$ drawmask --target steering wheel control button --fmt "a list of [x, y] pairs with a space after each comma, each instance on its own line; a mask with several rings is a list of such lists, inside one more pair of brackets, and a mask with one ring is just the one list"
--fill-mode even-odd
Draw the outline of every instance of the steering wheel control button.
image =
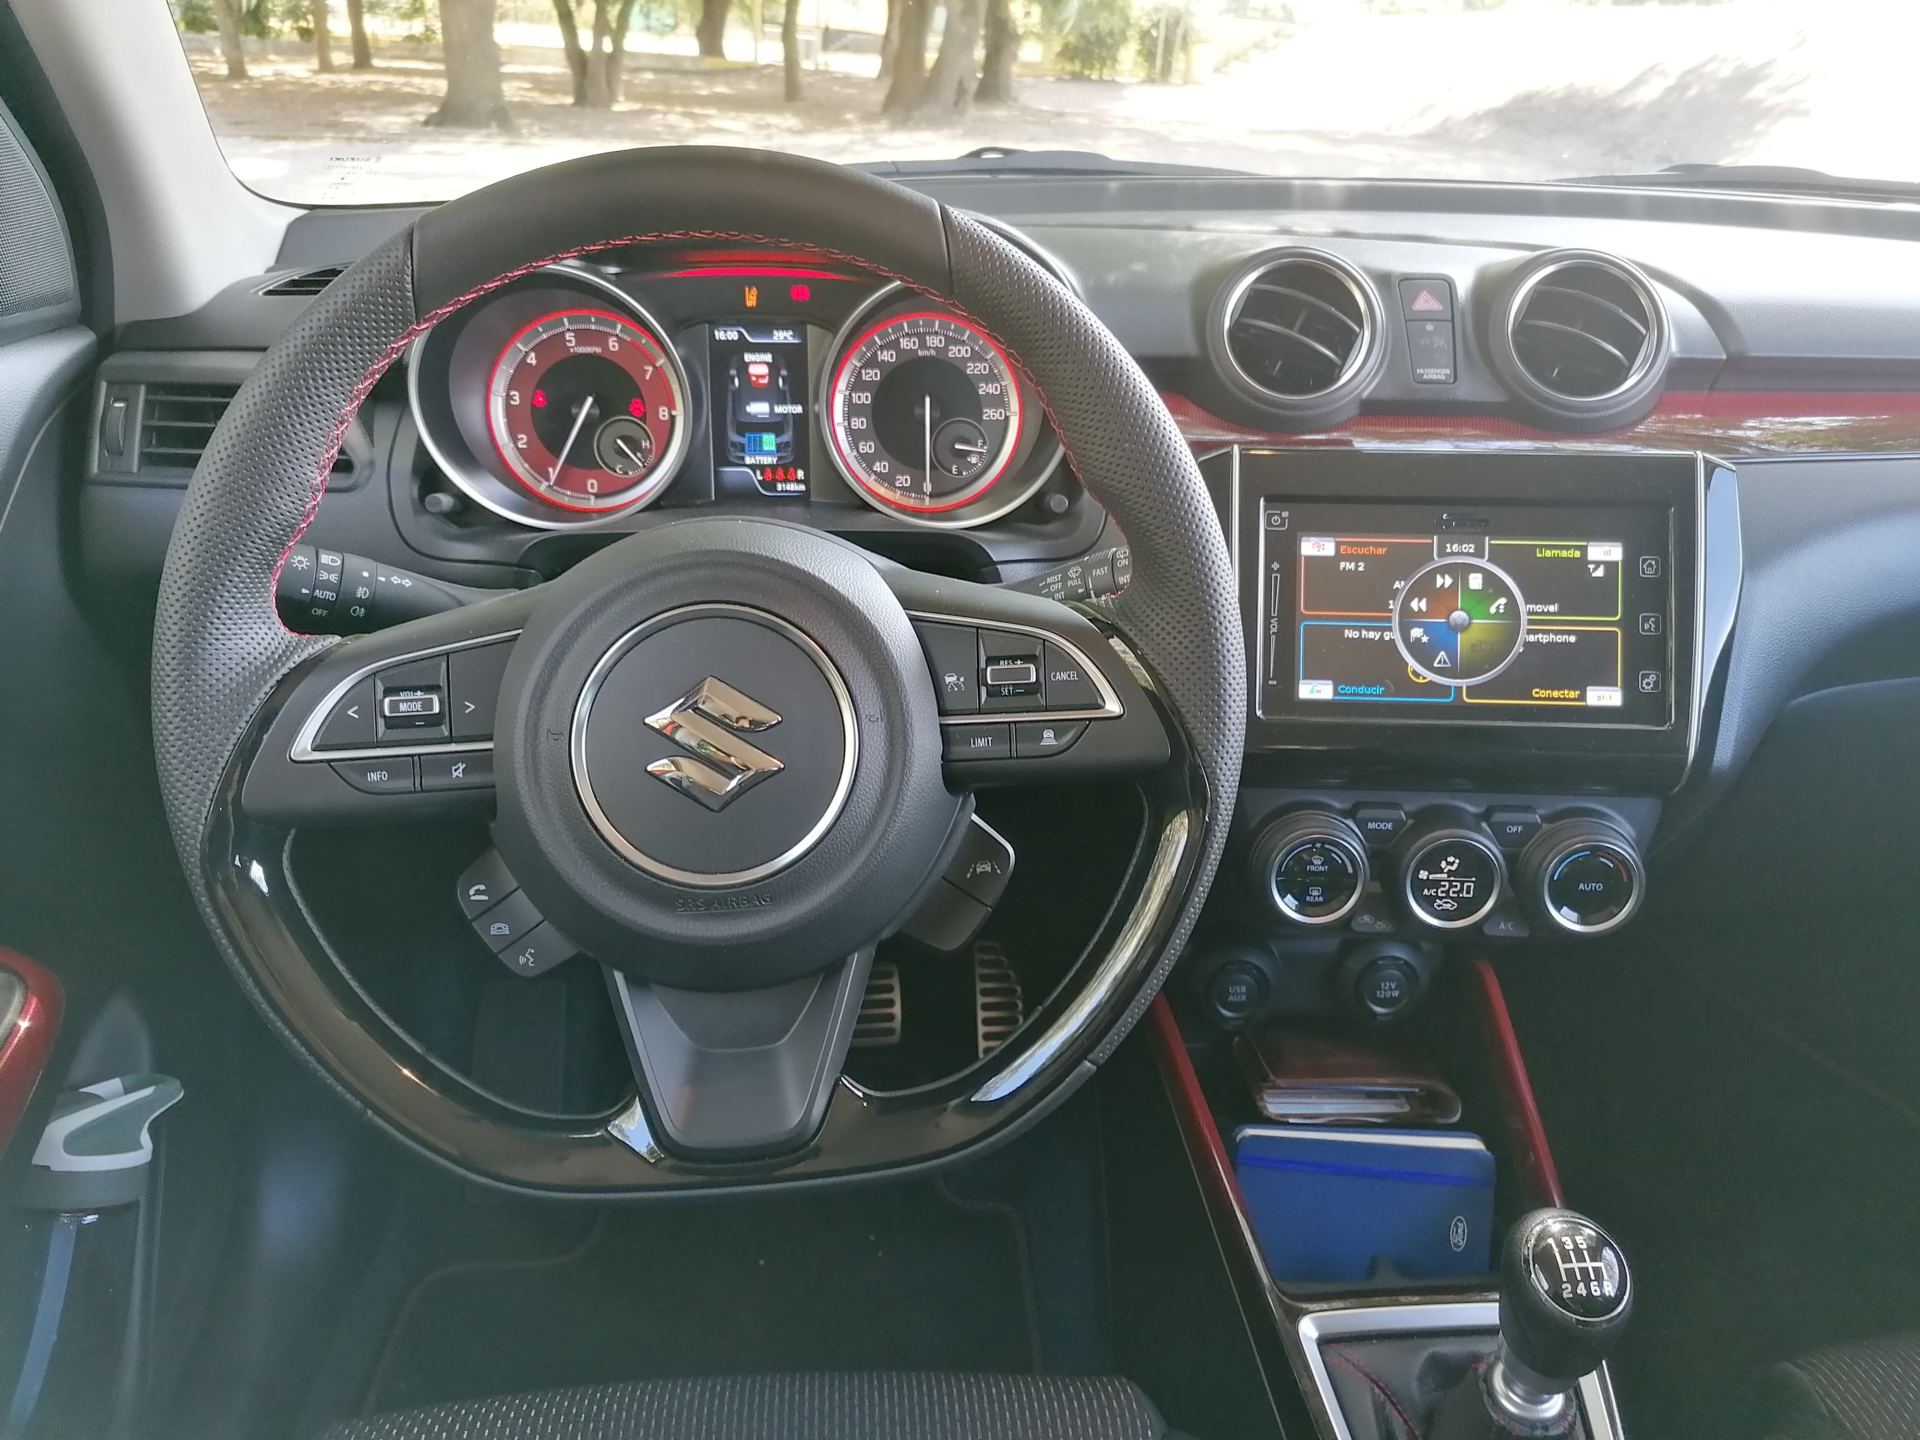
[[914, 627], [928, 662], [939, 712], [944, 715], [965, 715], [978, 713], [981, 706], [979, 636], [972, 627], [916, 621]]
[[1030, 635], [982, 630], [980, 663], [984, 710], [988, 712], [1030, 711], [1044, 707], [1042, 680], [1042, 641]]
[[1475, 925], [1494, 909], [1503, 889], [1504, 869], [1500, 855], [1490, 841], [1467, 830], [1447, 830], [1421, 838], [1411, 847], [1403, 866], [1403, 894], [1413, 917], [1438, 929], [1457, 930]]
[[1046, 642], [1043, 647], [1046, 708], [1050, 710], [1068, 711], [1097, 710], [1102, 707], [1103, 701], [1100, 691], [1081, 663], [1062, 647], [1052, 642]]
[[1522, 859], [1528, 897], [1546, 920], [1565, 932], [1582, 935], [1601, 935], [1621, 926], [1636, 912], [1645, 889], [1645, 874], [1635, 846], [1625, 834], [1600, 820], [1574, 819], [1558, 823], [1542, 831]]
[[377, 676], [381, 736], [390, 740], [424, 741], [449, 737], [446, 702], [447, 662], [445, 655], [436, 655], [382, 669]]
[[322, 750], [360, 748], [373, 745], [376, 739], [376, 696], [374, 678], [368, 677], [355, 683], [335, 704], [321, 725], [314, 739], [314, 748]]
[[1283, 818], [1260, 837], [1253, 850], [1253, 878], [1279, 914], [1293, 923], [1310, 926], [1331, 925], [1345, 918], [1358, 904], [1367, 884], [1368, 865], [1365, 843], [1355, 826], [1340, 816], [1317, 811], [1300, 811]]
[[457, 898], [466, 919], [474, 920], [516, 891], [517, 885], [497, 851], [489, 851], [464, 871], [457, 882]]
[[513, 648], [511, 640], [452, 652], [448, 658], [448, 706], [451, 735], [455, 741], [492, 739], [494, 733], [496, 712], [503, 675]]
[[1516, 851], [1524, 848], [1542, 828], [1542, 819], [1536, 811], [1523, 807], [1497, 807], [1487, 811], [1486, 822], [1488, 829], [1502, 849]]
[[945, 757], [959, 761], [978, 760], [1004, 760], [1013, 758], [1012, 730], [1010, 724], [970, 724], [945, 727], [942, 737]]
[[1080, 721], [1017, 722], [1014, 727], [1014, 753], [1016, 758], [1042, 758], [1065, 750], [1081, 737], [1088, 722]]
[[1378, 849], [1387, 847], [1397, 840], [1407, 827], [1408, 819], [1405, 810], [1395, 803], [1357, 806], [1353, 812], [1353, 823], [1371, 847]]
[[549, 923], [541, 922], [514, 944], [496, 952], [511, 972], [526, 978], [536, 977], [579, 954], [579, 948], [566, 938]]
[[515, 891], [472, 922], [473, 928], [495, 952], [502, 951], [529, 933], [543, 921], [543, 916], [523, 892]]
[[464, 752], [456, 751], [418, 756], [420, 789], [426, 793], [493, 788], [495, 780], [493, 756], [488, 751]]
[[333, 770], [353, 788], [367, 794], [384, 796], [413, 793], [418, 789], [418, 778], [414, 758], [405, 756], [332, 762]]
[[1015, 858], [1011, 845], [976, 816], [969, 823], [956, 853], [944, 872], [944, 879], [978, 902], [989, 907], [997, 904], [1011, 879]]

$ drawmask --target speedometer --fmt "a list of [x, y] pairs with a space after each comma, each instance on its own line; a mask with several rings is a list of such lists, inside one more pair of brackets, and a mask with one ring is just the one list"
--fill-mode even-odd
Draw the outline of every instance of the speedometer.
[[488, 385], [488, 419], [495, 447], [511, 475], [542, 501], [565, 509], [598, 513], [637, 508], [658, 494], [672, 477], [686, 446], [685, 387], [679, 364], [662, 338], [634, 319], [603, 310], [577, 309], [542, 315], [513, 334], [494, 362]]
[[1022, 428], [1021, 396], [1011, 365], [999, 347], [978, 328], [947, 313], [919, 312], [889, 317], [859, 335], [844, 349], [828, 391], [829, 426], [834, 456], [848, 479], [882, 507], [924, 516], [955, 510], [980, 498], [1006, 474], [1019, 450]]

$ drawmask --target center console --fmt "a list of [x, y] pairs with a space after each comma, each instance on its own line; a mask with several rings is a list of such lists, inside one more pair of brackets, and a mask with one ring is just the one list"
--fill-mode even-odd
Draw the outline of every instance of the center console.
[[1314, 1431], [1333, 1440], [1570, 1435], [1612, 1440], [1623, 1433], [1603, 1361], [1626, 1319], [1630, 1294], [1621, 1247], [1564, 1203], [1500, 987], [1499, 965], [1528, 966], [1546, 941], [1580, 948], [1634, 925], [1658, 876], [1648, 858], [1665, 800], [1684, 784], [1712, 713], [1714, 680], [1732, 629], [1741, 579], [1737, 476], [1727, 467], [1693, 454], [1230, 448], [1202, 461], [1237, 568], [1250, 694], [1247, 750], [1229, 850], [1160, 1032], [1169, 1087], [1218, 1215], [1246, 1238], [1252, 1292], [1264, 1298]]

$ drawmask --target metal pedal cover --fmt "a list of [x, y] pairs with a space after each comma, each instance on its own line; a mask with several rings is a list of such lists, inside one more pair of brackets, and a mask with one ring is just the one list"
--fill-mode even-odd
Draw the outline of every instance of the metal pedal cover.
[[898, 963], [890, 962], [875, 962], [870, 971], [851, 1043], [854, 1049], [884, 1048], [898, 1044], [902, 1034], [904, 1010], [904, 995]]
[[1002, 946], [992, 941], [982, 941], [972, 947], [974, 997], [978, 1056], [984, 1058], [996, 1050], [1019, 1029], [1025, 1018], [1024, 996], [1018, 976]]

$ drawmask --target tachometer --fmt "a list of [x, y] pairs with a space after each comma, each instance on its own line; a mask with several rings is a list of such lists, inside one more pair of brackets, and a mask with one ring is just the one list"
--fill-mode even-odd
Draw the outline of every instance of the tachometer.
[[656, 496], [671, 479], [686, 448], [686, 386], [677, 358], [659, 335], [633, 318], [602, 310], [574, 309], [543, 315], [514, 333], [493, 364], [488, 391], [488, 421], [495, 446], [510, 474], [541, 500], [569, 510], [597, 513], [637, 508]]
[[1019, 449], [1022, 426], [1021, 396], [1011, 365], [999, 347], [977, 328], [947, 313], [919, 312], [888, 317], [848, 343], [835, 370], [827, 397], [832, 448], [842, 471], [864, 494], [886, 508], [924, 516], [955, 510], [980, 498], [1006, 474]]

